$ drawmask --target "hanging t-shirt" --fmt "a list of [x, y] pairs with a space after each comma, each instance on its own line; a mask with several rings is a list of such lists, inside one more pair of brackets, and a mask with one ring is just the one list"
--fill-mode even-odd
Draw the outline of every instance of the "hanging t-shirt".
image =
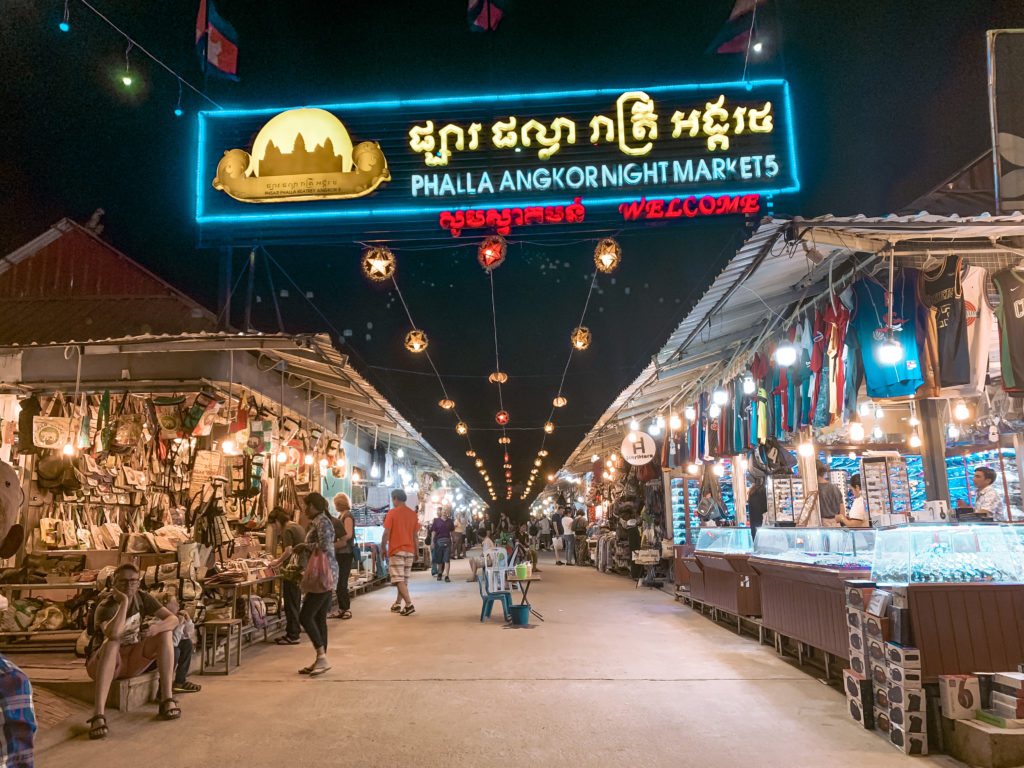
[[893, 305], [893, 337], [903, 348], [901, 359], [893, 363], [883, 362], [879, 356], [880, 347], [888, 338], [888, 318], [889, 308], [887, 288], [872, 277], [862, 279], [853, 285], [855, 305], [851, 321], [860, 346], [868, 396], [876, 398], [904, 397], [914, 394], [923, 383], [917, 341], [916, 270], [903, 269], [894, 278]]
[[845, 367], [841, 364], [850, 315], [849, 311], [837, 296], [833, 295], [827, 304], [823, 315], [826, 337], [826, 354], [828, 361], [828, 389], [829, 399], [828, 410], [830, 422], [842, 417], [845, 389]]
[[984, 391], [988, 370], [989, 356], [994, 319], [994, 314], [989, 302], [987, 289], [988, 273], [983, 267], [969, 266], [965, 271], [961, 280], [962, 294], [965, 312], [965, 337], [968, 354], [969, 379], [967, 383], [958, 387], [951, 393], [966, 397], [979, 395]]
[[970, 380], [970, 362], [968, 349], [966, 308], [963, 294], [962, 279], [966, 265], [962, 257], [946, 255], [933, 270], [921, 271], [919, 281], [920, 298], [925, 304], [934, 309], [937, 339], [939, 384], [944, 388], [967, 384]]
[[996, 312], [999, 328], [1001, 369], [1003, 388], [1013, 396], [1024, 397], [1024, 275], [1012, 269], [997, 272], [993, 277], [1000, 299]]

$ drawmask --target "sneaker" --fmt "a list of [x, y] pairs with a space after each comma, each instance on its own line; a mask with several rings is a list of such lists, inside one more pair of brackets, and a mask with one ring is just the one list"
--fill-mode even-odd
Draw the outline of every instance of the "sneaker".
[[436, 578], [437, 581], [442, 581], [443, 579], [442, 575], [438, 574]]
[[390, 611], [395, 613], [399, 613], [403, 610], [400, 602], [396, 602], [390, 607]]
[[446, 576], [444, 579], [444, 582], [449, 583], [450, 583], [451, 579], [450, 578]]
[[400, 614], [403, 616], [407, 616], [411, 615], [415, 613], [415, 609], [414, 605], [410, 604], [401, 609]]

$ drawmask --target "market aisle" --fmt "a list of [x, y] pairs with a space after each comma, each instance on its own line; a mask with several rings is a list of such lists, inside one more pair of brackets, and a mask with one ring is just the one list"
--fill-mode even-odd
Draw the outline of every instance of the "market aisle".
[[411, 585], [418, 613], [408, 618], [390, 614], [391, 588], [355, 599], [352, 622], [331, 621], [331, 672], [319, 679], [300, 677], [295, 671], [312, 659], [310, 648], [269, 646], [247, 651], [242, 669], [228, 678], [198, 678], [205, 690], [182, 698], [183, 718], [171, 723], [154, 721], [155, 707], [113, 720], [108, 741], [91, 743], [84, 736], [38, 755], [40, 767], [128, 765], [167, 766], [413, 766], [417, 768], [523, 764], [534, 766], [660, 766], [679, 765], [772, 767], [958, 765], [949, 759], [904, 758], [875, 734], [859, 730], [846, 714], [843, 696], [778, 659], [772, 651], [715, 625], [657, 591], [635, 590], [631, 581], [584, 568], [545, 566], [530, 596], [547, 621], [531, 629], [505, 629], [498, 618], [480, 624], [477, 585], [464, 582], [468, 566], [455, 562], [456, 581], [445, 585], [417, 572]]

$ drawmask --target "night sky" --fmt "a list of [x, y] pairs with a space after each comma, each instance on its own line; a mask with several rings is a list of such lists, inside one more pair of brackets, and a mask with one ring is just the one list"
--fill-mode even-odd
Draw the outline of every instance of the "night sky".
[[[734, 4], [732, 0], [658, 2], [516, 0], [495, 35], [471, 34], [465, 21], [465, 0], [347, 2], [216, 0], [217, 9], [240, 32], [240, 83], [209, 79], [206, 91], [223, 106], [253, 107], [558, 88], [623, 87], [739, 78], [743, 57], [704, 54]], [[4, 136], [0, 158], [0, 253], [13, 250], [65, 215], [83, 222], [98, 206], [106, 209], [104, 237], [116, 247], [213, 308], [218, 298], [217, 254], [196, 248], [192, 192], [197, 96], [184, 92], [185, 117], [173, 117], [178, 91], [175, 79], [134, 50], [129, 57], [136, 84], [129, 95], [123, 87], [125, 41], [75, 0], [70, 1], [71, 33], [59, 32], [63, 0], [9, 0], [0, 19], [0, 67], [4, 73]], [[990, 139], [985, 77], [985, 29], [1024, 26], [1020, 2], [859, 2], [773, 0], [764, 15], [767, 53], [750, 64], [750, 77], [783, 76], [792, 84], [803, 191], [775, 201], [778, 214], [882, 215], [899, 209], [984, 152]], [[620, 390], [639, 372], [749, 231], [738, 218], [621, 234], [624, 262], [613, 278], [601, 276], [586, 318], [595, 344], [573, 360], [564, 389], [570, 405], [558, 413], [544, 473], [557, 468]], [[437, 407], [441, 391], [424, 359], [414, 358], [400, 346], [408, 323], [393, 293], [370, 285], [359, 272], [357, 244], [271, 248], [273, 277], [287, 331], [329, 331], [350, 343], [353, 360], [454, 466], [483, 493], [451, 416]], [[513, 482], [521, 486], [531, 468], [592, 274], [593, 233], [544, 245], [514, 231], [507, 262], [494, 274], [502, 368], [510, 374], [504, 404], [511, 413]], [[485, 380], [495, 364], [487, 277], [475, 263], [472, 243], [392, 243], [399, 256], [399, 281], [416, 323], [431, 335], [431, 352], [497, 486], [504, 471], [493, 415], [498, 409], [496, 388]], [[96, 0], [93, 4], [179, 73], [200, 86], [203, 80], [192, 44], [197, 3]], [[277, 331], [269, 285], [260, 271], [253, 322], [259, 330]], [[236, 275], [246, 254], [237, 252]]]

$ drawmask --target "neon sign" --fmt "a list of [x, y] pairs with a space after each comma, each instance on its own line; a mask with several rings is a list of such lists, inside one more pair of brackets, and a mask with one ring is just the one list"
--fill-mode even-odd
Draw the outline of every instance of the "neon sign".
[[[502, 233], [513, 227], [542, 223], [553, 228], [572, 228], [577, 197], [585, 201], [587, 223], [616, 225], [658, 218], [655, 206], [629, 218], [618, 207], [639, 201], [665, 200], [663, 218], [690, 219], [685, 202], [691, 198], [737, 199], [753, 196], [793, 193], [800, 190], [789, 87], [783, 79], [760, 81], [359, 102], [295, 109], [226, 110], [199, 114], [195, 192], [201, 244], [329, 240], [353, 233], [410, 233], [430, 237], [444, 230], [479, 229]], [[322, 120], [318, 129], [301, 130], [296, 114], [316, 113]], [[328, 165], [301, 166], [295, 153], [315, 155]], [[546, 213], [538, 220], [536, 209], [564, 208], [562, 220]], [[266, 163], [283, 171], [276, 177], [256, 172]], [[292, 123], [287, 130], [267, 130], [284, 120]], [[349, 134], [363, 141], [353, 147]], [[272, 206], [249, 203], [275, 201]]]
[[760, 212], [760, 194], [711, 196], [664, 199], [641, 199], [619, 205], [619, 210], [625, 221], [684, 218], [693, 218], [701, 216], [728, 215], [751, 215]]
[[509, 235], [513, 226], [541, 224], [582, 223], [585, 218], [585, 209], [580, 198], [575, 198], [571, 205], [563, 206], [528, 206], [524, 208], [484, 209], [475, 209], [448, 211], [441, 211], [439, 218], [440, 227], [449, 231], [453, 237], [459, 237], [465, 228], [492, 228], [500, 235]]

